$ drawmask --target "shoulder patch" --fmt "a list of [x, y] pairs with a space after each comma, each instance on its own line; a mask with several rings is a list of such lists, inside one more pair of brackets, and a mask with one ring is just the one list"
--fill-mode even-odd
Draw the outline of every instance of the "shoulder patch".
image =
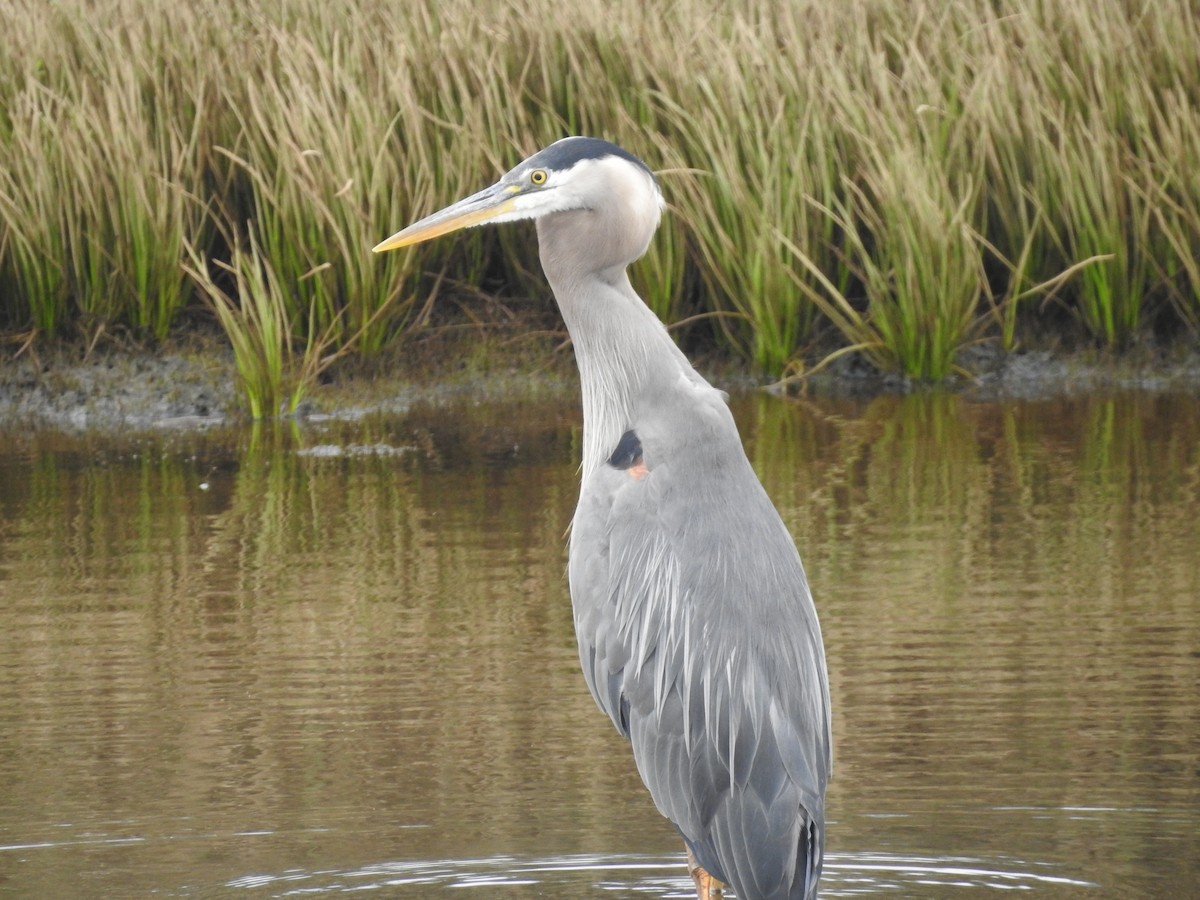
[[626, 470], [639, 466], [642, 462], [643, 451], [641, 443], [635, 431], [629, 429], [622, 436], [613, 452], [607, 461], [608, 465], [619, 470]]

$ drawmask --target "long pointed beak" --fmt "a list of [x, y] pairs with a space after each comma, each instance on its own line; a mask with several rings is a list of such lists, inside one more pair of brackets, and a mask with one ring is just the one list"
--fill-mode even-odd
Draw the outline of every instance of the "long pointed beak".
[[459, 201], [408, 226], [375, 246], [373, 252], [379, 253], [426, 241], [465, 228], [482, 224], [514, 210], [515, 194], [519, 189], [516, 185], [498, 183]]

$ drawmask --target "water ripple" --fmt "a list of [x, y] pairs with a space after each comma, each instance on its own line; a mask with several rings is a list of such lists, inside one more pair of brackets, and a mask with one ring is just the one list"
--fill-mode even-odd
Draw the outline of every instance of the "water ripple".
[[[538, 896], [577, 896], [582, 889], [668, 898], [689, 898], [695, 895], [681, 858], [672, 856], [618, 855], [605, 856], [577, 855], [526, 859], [509, 856], [454, 860], [398, 861], [375, 864], [349, 870], [287, 871], [276, 875], [256, 874], [232, 879], [225, 886], [280, 897], [353, 891], [412, 889], [413, 894], [431, 889], [494, 888], [517, 889], [534, 887]], [[831, 854], [827, 859], [821, 894], [826, 897], [849, 897], [883, 894], [926, 896], [956, 893], [955, 889], [1055, 890], [1067, 887], [1090, 889], [1099, 885], [1070, 875], [1052, 864], [1009, 859], [987, 859], [976, 857], [927, 857], [882, 853]]]

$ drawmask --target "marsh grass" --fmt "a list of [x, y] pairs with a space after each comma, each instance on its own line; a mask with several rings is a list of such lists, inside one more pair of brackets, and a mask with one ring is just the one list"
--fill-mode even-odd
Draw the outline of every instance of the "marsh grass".
[[632, 276], [651, 306], [668, 321], [694, 317], [711, 323], [700, 330], [765, 374], [807, 370], [815, 347], [865, 354], [878, 367], [936, 381], [954, 370], [961, 347], [984, 338], [1014, 349], [1023, 333], [1071, 320], [1099, 346], [1126, 347], [1152, 328], [1160, 335], [1200, 333], [1200, 25], [1189, 0], [1019, 3], [999, 14], [988, 0], [779, 4], [760, 0], [566, 5], [539, 0], [512, 3], [252, 0], [217, 20], [180, 3], [68, 0], [52, 5], [16, 2], [0, 41], [0, 325], [49, 335], [122, 326], [153, 339], [166, 335], [190, 306], [212, 309], [237, 347], [251, 329], [270, 333], [270, 345], [372, 355], [423, 327], [426, 296], [439, 284], [481, 285], [523, 296], [547, 296], [529, 229], [481, 230], [412, 250], [375, 257], [368, 248], [400, 226], [483, 186], [524, 155], [567, 133], [593, 133], [625, 145], [658, 169], [670, 211], [658, 238]]
[[1152, 131], [1156, 144], [1155, 151], [1142, 163], [1142, 176], [1136, 180], [1140, 203], [1154, 215], [1153, 229], [1160, 236], [1162, 253], [1151, 255], [1150, 262], [1178, 317], [1195, 334], [1200, 335], [1200, 164], [1200, 117], [1188, 108], [1188, 101], [1180, 91], [1172, 91], [1155, 110]]
[[[273, 268], [260, 249], [255, 238], [251, 237], [248, 249], [234, 248], [232, 262], [216, 262], [212, 266], [192, 248], [192, 263], [185, 267], [202, 291], [230, 341], [243, 397], [251, 418], [256, 420], [294, 413], [306, 393], [330, 361], [324, 355], [331, 342], [332, 325], [327, 325], [322, 333], [316, 333], [318, 315], [301, 316], [292, 312], [292, 299], [285, 287], [286, 281]], [[296, 331], [303, 327], [309, 329], [301, 341], [296, 338]]]
[[0, 166], [0, 215], [3, 221], [0, 243], [3, 265], [0, 269], [6, 318], [9, 325], [31, 325], [35, 330], [54, 335], [71, 312], [72, 295], [68, 269], [67, 226], [73, 215], [73, 205], [61, 190], [64, 162], [61, 146], [57, 140], [53, 98], [48, 92], [34, 89], [19, 98], [19, 103], [9, 108], [10, 122], [5, 147], [8, 165]]
[[[86, 325], [121, 322], [155, 338], [163, 339], [192, 297], [180, 265], [185, 240], [203, 240], [206, 230], [203, 206], [184, 185], [194, 183], [199, 173], [197, 120], [185, 121], [172, 108], [163, 115], [144, 97], [144, 73], [135, 66], [113, 64], [127, 55], [116, 36], [96, 30], [80, 51], [82, 71], [65, 72], [60, 92], [36, 80], [15, 97], [10, 111], [6, 163], [0, 176], [0, 227], [7, 235], [3, 269], [28, 323], [51, 335], [72, 318]], [[87, 79], [87, 69], [110, 68], [102, 85]]]
[[1121, 157], [1126, 152], [1106, 135], [1098, 138], [1095, 129], [1078, 124], [1071, 146], [1061, 148], [1066, 163], [1061, 169], [1060, 195], [1072, 198], [1062, 211], [1064, 221], [1057, 235], [1064, 259], [1079, 259], [1108, 253], [1110, 258], [1081, 272], [1076, 304], [1077, 313], [1086, 329], [1107, 347], [1125, 346], [1137, 335], [1147, 303], [1147, 294], [1152, 290], [1153, 212]]

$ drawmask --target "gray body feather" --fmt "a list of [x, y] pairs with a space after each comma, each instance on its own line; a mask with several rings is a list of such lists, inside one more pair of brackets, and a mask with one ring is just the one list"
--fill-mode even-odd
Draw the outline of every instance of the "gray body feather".
[[[583, 485], [572, 529], [569, 573], [582, 668], [595, 700], [631, 742], [638, 769], [660, 811], [678, 827], [701, 865], [745, 898], [802, 898], [819, 878], [824, 842], [824, 790], [831, 766], [823, 649], [802, 566], [790, 537], [745, 458], [729, 412], [714, 405], [698, 414], [676, 401], [670, 418], [696, 416], [683, 440], [671, 440], [670, 429], [651, 440], [635, 414], [629, 423], [642, 440], [647, 475], [638, 479], [608, 464], [595, 468]], [[663, 409], [650, 408], [643, 414], [660, 422]]]

